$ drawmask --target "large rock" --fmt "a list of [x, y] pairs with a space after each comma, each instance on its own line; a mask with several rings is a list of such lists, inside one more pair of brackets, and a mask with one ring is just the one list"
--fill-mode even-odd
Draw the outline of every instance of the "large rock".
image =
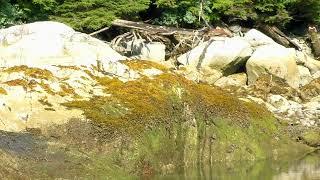
[[263, 45], [271, 44], [275, 44], [274, 40], [269, 37], [261, 32], [255, 29], [252, 29], [245, 34], [244, 39], [250, 43], [252, 47], [257, 47]]
[[297, 64], [304, 66], [308, 68], [311, 74], [314, 74], [320, 71], [320, 61], [318, 61], [313, 58], [303, 51], [296, 51], [296, 58]]
[[309, 83], [313, 80], [312, 76], [308, 68], [299, 65], [298, 68], [299, 76], [300, 80], [299, 81], [299, 85], [300, 87], [304, 86]]
[[165, 53], [166, 55], [165, 49], [166, 49], [165, 45], [159, 42], [153, 42], [147, 43], [143, 40], [142, 39], [138, 39], [138, 40], [131, 41], [127, 43], [127, 51], [131, 51], [132, 55], [134, 55], [132, 58], [143, 60], [155, 61], [156, 62], [161, 62], [165, 61]]
[[188, 52], [182, 55], [178, 58], [178, 62], [184, 65], [199, 69], [204, 68], [209, 68], [221, 71], [224, 75], [228, 75], [232, 74], [242, 68], [243, 68], [248, 58], [249, 58], [253, 51], [249, 43], [244, 40], [240, 38], [231, 38], [220, 41], [209, 41], [204, 43], [200, 45]]
[[298, 103], [287, 99], [280, 95], [272, 95], [272, 94], [268, 96], [267, 101], [269, 103], [276, 108], [276, 113], [286, 113], [288, 117], [293, 116], [297, 116], [296, 112], [301, 111], [302, 105]]
[[125, 59], [124, 57], [120, 55], [103, 42], [88, 35], [74, 31], [72, 28], [60, 23], [47, 21], [45, 22], [38, 22], [29, 24], [14, 26], [6, 29], [2, 29], [0, 34], [0, 66], [5, 67], [9, 67], [19, 65], [27, 65], [31, 67], [41, 67], [51, 65], [86, 65], [97, 64], [97, 61], [103, 62], [115, 61]]
[[259, 76], [267, 74], [271, 74], [281, 78], [285, 79], [289, 85], [295, 88], [299, 87], [299, 74], [298, 69], [295, 58], [295, 50], [290, 48], [285, 48], [281, 46], [274, 44], [270, 44], [272, 45], [267, 45], [259, 47], [253, 54], [247, 62], [246, 66], [248, 77], [248, 84], [254, 84]]

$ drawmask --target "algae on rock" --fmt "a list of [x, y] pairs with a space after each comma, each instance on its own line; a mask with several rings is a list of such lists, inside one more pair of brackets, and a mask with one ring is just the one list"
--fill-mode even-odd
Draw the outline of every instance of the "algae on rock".
[[263, 159], [279, 159], [288, 155], [293, 156], [299, 156], [299, 154], [311, 150], [306, 146], [292, 141], [282, 132], [282, 128], [272, 114], [263, 107], [252, 102], [245, 102], [229, 95], [223, 91], [206, 84], [196, 84], [178, 75], [168, 72], [152, 77], [143, 77], [137, 80], [125, 82], [105, 77], [101, 78], [96, 77], [98, 82], [105, 87], [105, 92], [111, 96], [94, 97], [87, 101], [73, 101], [63, 104], [67, 107], [81, 109], [87, 118], [108, 130], [110, 141], [122, 137], [126, 137], [126, 146], [120, 146], [121, 151], [120, 162], [127, 162], [119, 165], [129, 173], [134, 171], [136, 175], [164, 174], [171, 171], [181, 171], [188, 172], [186, 169], [201, 168], [223, 162], [232, 168], [235, 162], [252, 161]]

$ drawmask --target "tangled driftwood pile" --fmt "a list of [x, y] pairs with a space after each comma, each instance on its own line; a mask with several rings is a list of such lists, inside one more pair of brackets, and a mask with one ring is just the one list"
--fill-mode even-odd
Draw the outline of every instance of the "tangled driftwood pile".
[[[188, 51], [203, 42], [213, 38], [231, 37], [235, 35], [242, 35], [246, 29], [239, 26], [235, 27], [220, 27], [218, 26], [214, 28], [206, 26], [205, 28], [199, 29], [188, 29], [153, 25], [142, 22], [136, 22], [118, 19], [112, 23], [112, 26], [119, 27], [127, 29], [127, 32], [116, 37], [111, 42], [111, 46], [119, 52], [123, 54], [129, 53], [125, 47], [129, 42], [133, 42], [136, 40], [143, 39], [146, 43], [153, 42], [160, 42], [166, 45], [166, 59], [175, 57]], [[259, 25], [256, 27], [277, 42], [287, 48], [291, 47], [301, 51], [303, 49], [297, 43], [287, 36], [275, 26], [263, 25]], [[309, 27], [309, 31], [308, 34], [314, 54], [316, 58], [320, 58], [320, 41], [318, 37], [316, 27]], [[92, 33], [89, 35], [95, 35], [100, 33], [109, 29], [109, 26], [98, 31]]]

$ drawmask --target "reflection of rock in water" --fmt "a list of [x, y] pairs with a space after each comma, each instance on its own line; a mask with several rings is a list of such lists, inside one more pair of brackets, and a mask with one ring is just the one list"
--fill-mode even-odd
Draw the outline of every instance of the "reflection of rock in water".
[[177, 179], [178, 177], [181, 179], [225, 179], [232, 180], [247, 179], [249, 180], [254, 179], [261, 180], [259, 179], [276, 180], [320, 180], [320, 152], [317, 153], [311, 154], [298, 161], [290, 161], [292, 162], [282, 164], [278, 162], [268, 161], [269, 160], [256, 162], [255, 164], [240, 163], [236, 165], [236, 167], [231, 169], [227, 167], [227, 165], [222, 163], [210, 165], [205, 165], [206, 167], [198, 169], [189, 169], [187, 175], [179, 172], [175, 172], [172, 176], [167, 176], [168, 179]]
[[8, 132], [0, 131], [0, 159], [1, 163], [0, 168], [0, 179], [4, 179], [10, 177], [14, 179], [25, 177], [22, 170], [25, 167], [21, 167], [20, 160], [24, 160], [26, 162], [31, 160], [34, 161], [41, 157], [45, 157], [45, 153], [44, 149], [47, 147], [45, 142], [39, 138], [34, 137], [30, 134], [22, 133], [12, 133]]
[[[75, 119], [73, 119], [67, 124], [54, 126], [46, 133], [46, 137], [36, 135], [29, 133], [12, 133], [0, 131], [0, 179], [10, 178], [15, 179], [43, 178], [47, 179], [56, 178], [61, 178], [74, 179], [75, 177], [93, 179], [100, 177], [111, 177], [115, 179], [122, 176], [121, 171], [114, 172], [117, 176], [112, 176], [110, 163], [119, 163], [110, 160], [108, 150], [120, 148], [124, 142], [118, 142], [112, 143], [108, 142], [110, 135], [105, 133], [101, 128], [93, 124]], [[296, 179], [298, 180], [319, 179], [320, 175], [320, 158], [319, 154], [313, 154], [306, 157], [300, 161], [295, 161], [293, 165], [289, 164], [284, 166], [268, 161], [261, 161], [249, 163], [235, 162], [231, 169], [227, 164], [221, 163], [205, 164], [198, 169], [188, 169], [188, 171], [181, 171], [172, 164], [164, 165], [162, 170], [168, 173], [170, 177], [176, 178], [209, 179], [265, 179], [286, 180]], [[127, 141], [122, 139], [121, 141]]]
[[277, 175], [272, 179], [277, 180], [316, 180], [320, 179], [320, 152], [317, 153], [313, 154], [312, 154], [306, 157], [300, 161], [296, 164], [289, 168], [289, 170], [282, 172], [278, 175]]

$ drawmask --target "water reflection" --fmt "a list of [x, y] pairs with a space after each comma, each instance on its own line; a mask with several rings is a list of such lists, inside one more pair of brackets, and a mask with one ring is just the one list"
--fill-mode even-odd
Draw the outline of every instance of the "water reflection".
[[307, 156], [301, 160], [291, 166], [288, 170], [284, 171], [279, 174], [274, 176], [273, 180], [320, 180], [320, 152], [316, 153], [314, 153]]
[[190, 179], [209, 180], [213, 179], [214, 180], [320, 180], [320, 151], [308, 155], [301, 159], [287, 163], [282, 163], [270, 161], [260, 161], [253, 164], [246, 162], [230, 165], [223, 164], [219, 164], [211, 166], [205, 166], [201, 168], [196, 169], [177, 172], [173, 175], [164, 177], [160, 176], [156, 178], [161, 180], [172, 179], [188, 180]]

